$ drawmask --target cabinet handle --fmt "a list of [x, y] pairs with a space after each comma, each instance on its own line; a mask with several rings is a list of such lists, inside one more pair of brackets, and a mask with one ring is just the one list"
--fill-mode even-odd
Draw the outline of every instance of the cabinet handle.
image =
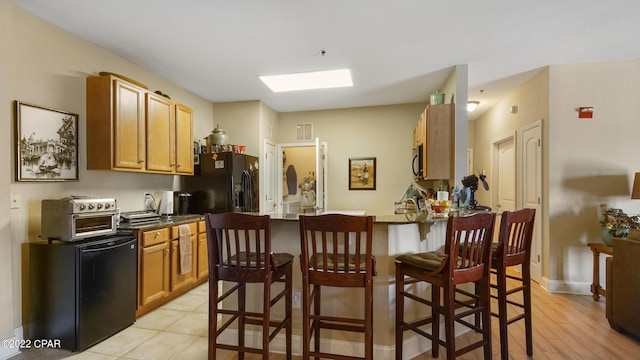
[[177, 163], [176, 168], [181, 167], [181, 164], [178, 164]]
[[175, 166], [175, 164], [170, 164], [171, 167]]
[[140, 164], [144, 163], [144, 160], [138, 160], [138, 164], [139, 162]]
[[169, 249], [165, 249], [164, 252], [164, 253], [168, 254], [169, 253]]
[[154, 236], [154, 238], [158, 238], [156, 237], [160, 236], [160, 232], [156, 232]]

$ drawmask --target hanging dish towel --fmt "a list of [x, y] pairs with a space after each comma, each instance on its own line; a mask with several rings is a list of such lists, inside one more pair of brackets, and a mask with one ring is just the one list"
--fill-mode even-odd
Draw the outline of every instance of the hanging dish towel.
[[191, 234], [189, 225], [184, 224], [179, 226], [179, 244], [180, 266], [180, 274], [182, 275], [192, 271], [192, 249]]

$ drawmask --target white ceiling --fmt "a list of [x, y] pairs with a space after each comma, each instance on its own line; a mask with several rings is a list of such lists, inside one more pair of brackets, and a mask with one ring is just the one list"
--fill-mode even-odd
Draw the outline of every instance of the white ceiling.
[[[429, 95], [441, 87], [455, 65], [468, 64], [469, 100], [478, 100], [482, 104], [473, 114], [477, 116], [545, 65], [640, 58], [640, 0], [547, 0], [525, 1], [503, 0], [468, 1], [424, 0], [192, 0], [186, 1], [164, 0], [13, 0], [16, 5], [58, 26], [116, 54], [213, 102], [222, 102], [260, 99], [279, 112], [370, 106], [427, 101]], [[292, 93], [271, 93], [257, 76], [342, 68], [352, 69], [354, 87], [328, 90], [316, 90]]]

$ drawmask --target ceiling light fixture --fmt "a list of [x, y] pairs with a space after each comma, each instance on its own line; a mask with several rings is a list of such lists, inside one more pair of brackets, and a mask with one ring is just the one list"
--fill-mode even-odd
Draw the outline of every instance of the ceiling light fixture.
[[468, 101], [467, 107], [467, 111], [470, 112], [474, 111], [478, 106], [479, 105], [479, 101]]
[[344, 87], [349, 87], [353, 86], [350, 71], [349, 69], [340, 69], [336, 70], [320, 71], [314, 72], [298, 73], [279, 75], [259, 76], [260, 80], [264, 82], [272, 91], [277, 92], [297, 91], [301, 90], [322, 89]]

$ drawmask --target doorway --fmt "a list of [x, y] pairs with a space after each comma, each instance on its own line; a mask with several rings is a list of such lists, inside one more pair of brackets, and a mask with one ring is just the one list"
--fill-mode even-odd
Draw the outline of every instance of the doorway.
[[316, 142], [303, 142], [291, 144], [278, 144], [276, 148], [277, 166], [275, 171], [277, 178], [274, 185], [276, 196], [275, 204], [276, 214], [295, 214], [307, 212], [315, 212], [324, 210], [326, 205], [326, 176], [327, 144], [316, 139]]

